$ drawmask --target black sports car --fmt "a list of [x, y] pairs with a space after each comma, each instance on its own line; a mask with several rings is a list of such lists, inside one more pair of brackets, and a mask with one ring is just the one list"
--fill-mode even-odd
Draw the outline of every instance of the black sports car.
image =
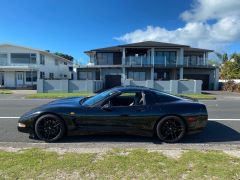
[[20, 132], [29, 133], [30, 137], [34, 137], [47, 142], [52, 142], [58, 140], [66, 135], [74, 135], [98, 133], [121, 133], [148, 136], [156, 135], [162, 141], [171, 143], [179, 141], [186, 134], [200, 132], [207, 125], [208, 115], [205, 105], [189, 99], [185, 99], [152, 89], [141, 87], [126, 86], [128, 87], [117, 87], [103, 92], [91, 97], [75, 97], [62, 99], [54, 101], [25, 113], [19, 120], [18, 125], [18, 129]]

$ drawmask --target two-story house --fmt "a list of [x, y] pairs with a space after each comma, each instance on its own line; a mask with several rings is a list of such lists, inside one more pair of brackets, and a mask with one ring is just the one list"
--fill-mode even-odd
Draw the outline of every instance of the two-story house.
[[37, 83], [37, 79], [72, 79], [72, 62], [66, 59], [46, 51], [14, 45], [8, 44], [0, 44], [0, 87], [15, 88], [19, 88], [34, 87]]
[[218, 88], [218, 68], [208, 65], [208, 53], [213, 51], [207, 49], [193, 48], [189, 46], [185, 45], [167, 43], [150, 41], [120, 45], [111, 47], [95, 49], [85, 52], [90, 58], [89, 65], [78, 68], [78, 80], [102, 80], [105, 88], [107, 89], [116, 86], [125, 85], [127, 80], [142, 81], [150, 80], [154, 81], [165, 80], [192, 79], [203, 81], [202, 90]]

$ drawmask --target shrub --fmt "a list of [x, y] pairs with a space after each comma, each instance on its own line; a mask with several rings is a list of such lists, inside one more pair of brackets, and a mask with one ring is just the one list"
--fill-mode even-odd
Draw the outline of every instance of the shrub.
[[235, 92], [239, 92], [240, 94], [240, 83], [236, 83], [233, 81], [229, 81], [225, 83], [224, 84], [222, 88], [222, 90], [226, 91]]

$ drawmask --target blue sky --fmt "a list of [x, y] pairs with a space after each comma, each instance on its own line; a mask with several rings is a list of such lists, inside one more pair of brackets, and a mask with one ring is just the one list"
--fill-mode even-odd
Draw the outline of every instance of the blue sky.
[[[223, 17], [215, 17], [210, 13], [209, 17], [204, 17], [193, 11], [201, 7], [204, 14], [204, 6], [208, 6], [206, 0], [198, 0], [194, 1], [190, 0], [167, 0], [103, 0], [88, 0], [84, 1], [70, 0], [4, 0], [1, 1], [0, 22], [0, 43], [6, 42], [50, 51], [67, 53], [84, 62], [89, 58], [82, 52], [90, 49], [145, 40], [152, 40], [174, 42], [187, 44], [204, 48], [215, 48], [214, 43], [222, 43], [220, 47], [216, 46], [216, 50], [230, 52], [239, 51], [240, 45], [237, 40], [240, 38], [236, 32], [231, 33], [225, 38], [213, 37], [210, 42], [208, 36], [205, 37], [207, 27], [209, 26], [213, 29], [210, 33], [215, 33], [214, 24], [219, 25], [222, 20], [226, 17], [232, 17], [232, 14], [227, 14]], [[230, 8], [235, 8], [232, 6], [240, 5], [234, 0], [228, 0], [233, 2]], [[204, 32], [195, 31], [202, 28]], [[224, 32], [220, 31], [217, 35], [220, 33], [221, 37]], [[238, 12], [233, 17], [238, 17]], [[217, 26], [219, 30], [222, 26]], [[187, 37], [183, 37], [185, 32]], [[195, 43], [199, 38], [199, 43]], [[240, 22], [235, 22], [231, 22], [235, 24]]]

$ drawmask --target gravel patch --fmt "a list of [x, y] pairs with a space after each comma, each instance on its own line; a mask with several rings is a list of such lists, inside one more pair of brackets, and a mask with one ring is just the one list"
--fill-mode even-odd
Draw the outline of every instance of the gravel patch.
[[224, 150], [223, 152], [231, 156], [237, 157], [240, 158], [240, 150]]

